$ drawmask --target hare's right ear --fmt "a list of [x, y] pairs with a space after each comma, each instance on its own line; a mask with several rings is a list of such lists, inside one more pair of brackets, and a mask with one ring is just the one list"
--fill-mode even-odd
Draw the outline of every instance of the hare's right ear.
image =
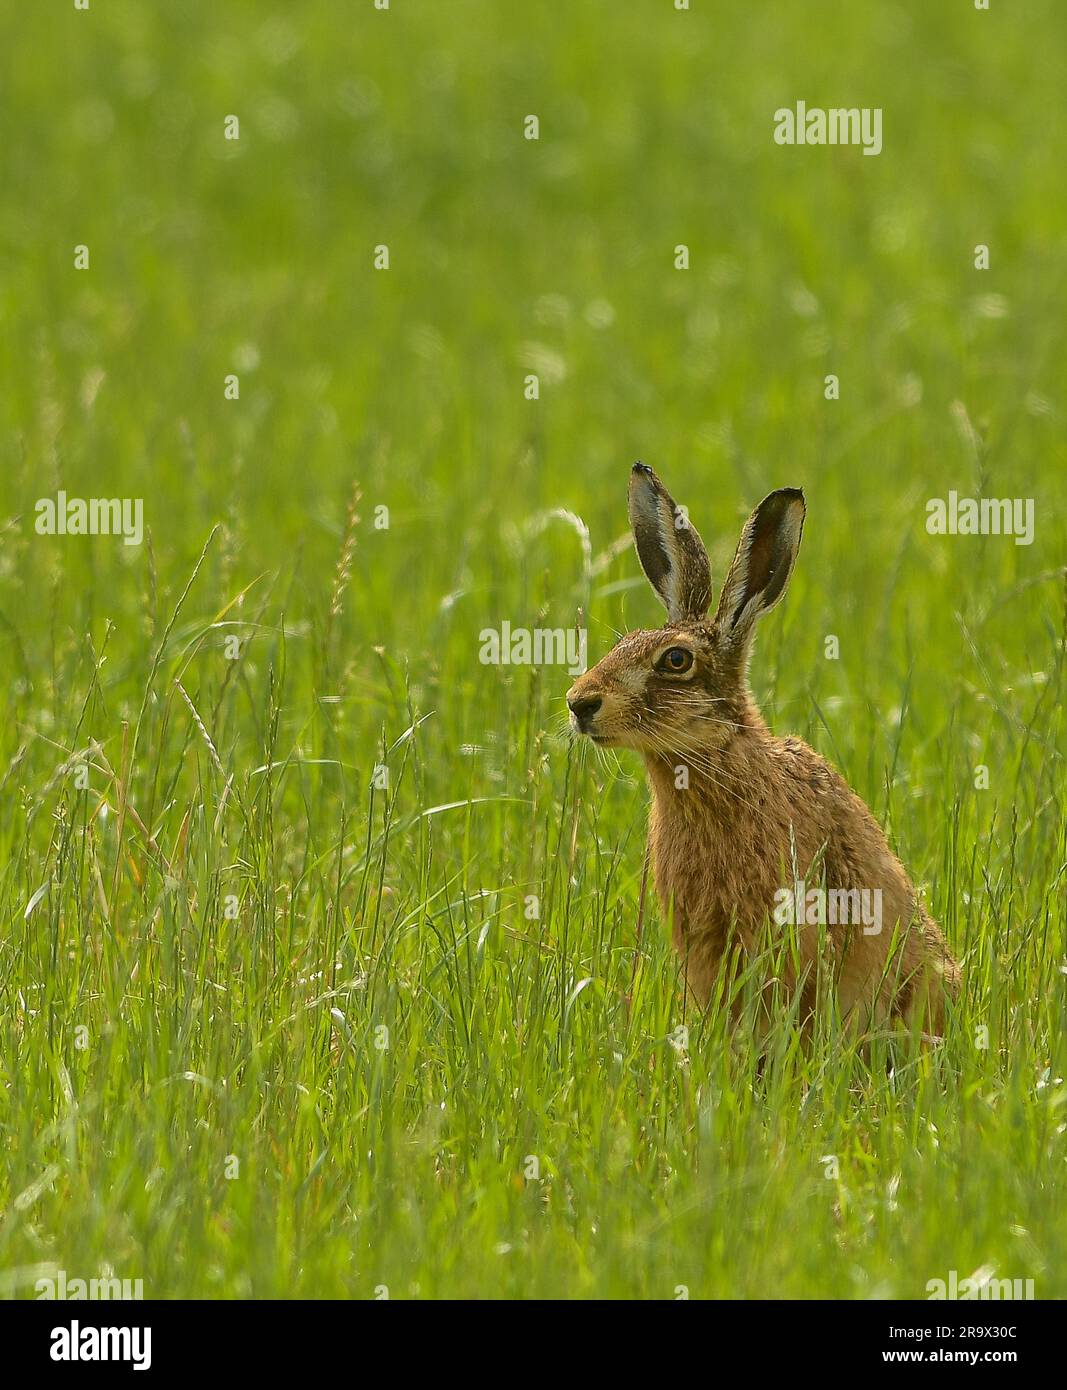
[[667, 610], [668, 621], [672, 623], [703, 618], [711, 602], [711, 577], [709, 560], [702, 540], [683, 509], [678, 507], [650, 467], [637, 462], [631, 470], [628, 511], [637, 551], [644, 572]]
[[802, 489], [782, 488], [769, 494], [755, 509], [743, 528], [735, 556], [725, 582], [715, 617], [726, 639], [738, 642], [745, 651], [757, 617], [774, 607], [783, 594], [795, 563], [801, 539], [806, 510]]

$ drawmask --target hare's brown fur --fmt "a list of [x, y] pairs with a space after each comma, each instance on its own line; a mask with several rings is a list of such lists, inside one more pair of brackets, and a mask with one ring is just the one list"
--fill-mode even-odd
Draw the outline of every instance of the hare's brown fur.
[[[650, 469], [637, 465], [631, 478], [630, 511], [638, 552], [648, 577], [669, 609], [665, 628], [629, 634], [567, 692], [576, 728], [599, 744], [636, 748], [644, 757], [652, 792], [649, 840], [657, 893], [685, 966], [688, 986], [703, 1005], [712, 997], [727, 965], [775, 943], [769, 932], [796, 932], [790, 949], [779, 953], [778, 980], [789, 993], [800, 987], [800, 1018], [811, 1017], [821, 952], [827, 957], [840, 1011], [865, 1027], [902, 1019], [928, 1032], [941, 1031], [945, 998], [959, 989], [959, 969], [869, 809], [833, 768], [798, 737], [773, 737], [755, 706], [746, 677], [754, 621], [781, 597], [796, 557], [804, 516], [803, 496], [791, 488], [770, 494], [747, 522], [716, 613], [709, 619], [710, 569], [701, 539]], [[860, 923], [775, 927], [776, 895], [798, 882], [838, 892], [881, 890], [881, 929], [868, 933]]]

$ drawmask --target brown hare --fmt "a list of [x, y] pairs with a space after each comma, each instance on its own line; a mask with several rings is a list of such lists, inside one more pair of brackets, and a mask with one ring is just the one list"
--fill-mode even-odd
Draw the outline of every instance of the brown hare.
[[[828, 963], [839, 1012], [863, 1028], [904, 1022], [927, 1032], [941, 1032], [945, 999], [959, 989], [960, 970], [869, 809], [832, 766], [798, 737], [775, 738], [761, 717], [748, 686], [747, 669], [756, 621], [782, 598], [798, 553], [805, 515], [804, 494], [795, 488], [780, 488], [764, 498], [745, 524], [713, 617], [708, 616], [712, 595], [710, 562], [698, 533], [649, 467], [637, 463], [630, 477], [629, 516], [642, 569], [667, 610], [667, 623], [659, 630], [630, 632], [566, 694], [573, 728], [599, 745], [635, 749], [644, 757], [652, 794], [649, 841], [655, 886], [693, 995], [705, 1006], [725, 970], [775, 941], [772, 932], [795, 934], [776, 977], [792, 997], [800, 987], [799, 1017], [809, 1023], [815, 1006], [819, 956]], [[872, 901], [879, 911], [860, 911]]]

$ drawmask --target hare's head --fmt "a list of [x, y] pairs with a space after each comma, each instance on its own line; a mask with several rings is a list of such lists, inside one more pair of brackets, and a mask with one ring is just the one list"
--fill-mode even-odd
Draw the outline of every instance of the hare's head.
[[714, 615], [709, 616], [712, 593], [710, 566], [705, 547], [683, 508], [678, 507], [650, 467], [634, 464], [629, 487], [629, 514], [638, 556], [648, 580], [668, 611], [665, 627], [654, 631], [636, 631], [624, 636], [602, 660], [576, 680], [566, 695], [573, 727], [600, 745], [628, 747], [653, 755], [725, 743], [747, 709], [747, 664], [755, 622], [782, 597], [798, 552], [805, 513], [803, 493], [788, 487], [770, 493], [746, 521]]

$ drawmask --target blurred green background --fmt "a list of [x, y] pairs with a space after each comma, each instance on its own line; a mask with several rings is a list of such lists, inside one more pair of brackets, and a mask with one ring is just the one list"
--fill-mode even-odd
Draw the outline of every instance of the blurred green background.
[[[1062, 1031], [1064, 1019], [1064, 187], [1063, 6], [951, 3], [496, 3], [228, 3], [54, 3], [24, 7], [6, 30], [0, 87], [0, 654], [9, 710], [0, 732], [4, 1202], [32, 1193], [0, 1228], [1, 1291], [22, 1292], [37, 1265], [146, 1275], [149, 1293], [563, 1294], [920, 1296], [926, 1279], [987, 1264], [1064, 1292]], [[569, 625], [587, 607], [592, 660], [624, 629], [661, 620], [624, 537], [627, 470], [636, 457], [654, 465], [705, 535], [720, 579], [744, 515], [770, 487], [803, 485], [809, 522], [790, 596], [760, 634], [752, 680], [777, 733], [798, 732], [834, 760], [884, 823], [969, 967], [964, 1020], [936, 1064], [913, 1060], [893, 1085], [859, 1056], [784, 1057], [766, 1078], [713, 1021], [687, 1016], [660, 924], [646, 924], [633, 1010], [628, 1009], [646, 797], [636, 763], [579, 761], [560, 736], [565, 671], [480, 666], [482, 627]], [[34, 503], [57, 493], [144, 498], [146, 544], [35, 534]], [[882, 153], [775, 145], [773, 111], [796, 104], [884, 108]], [[925, 503], [949, 493], [1035, 499], [1036, 541], [927, 535]], [[702, 1033], [680, 1067], [667, 1035], [685, 1018]], [[844, 1179], [827, 1183], [820, 1156], [849, 1152]], [[394, 778], [384, 796], [367, 785], [382, 760]], [[241, 1153], [243, 1178], [223, 1180], [224, 1156]]]

